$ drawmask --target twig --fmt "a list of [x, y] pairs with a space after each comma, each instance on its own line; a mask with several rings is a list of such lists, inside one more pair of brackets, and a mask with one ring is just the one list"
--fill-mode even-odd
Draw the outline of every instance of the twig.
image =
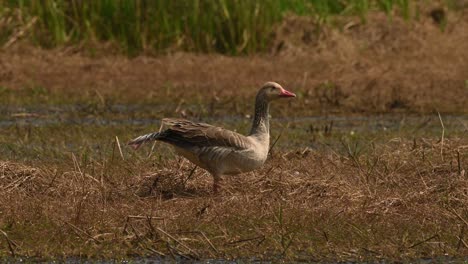
[[85, 176], [96, 182], [98, 185], [103, 185], [102, 182], [103, 181], [100, 181], [89, 174], [85, 173], [84, 176]]
[[112, 145], [113, 145], [112, 148], [111, 163], [113, 163], [115, 154], [116, 142], [115, 140]]
[[165, 244], [167, 249], [171, 255], [174, 260], [176, 259], [176, 256], [173, 251], [174, 251], [173, 247], [169, 245], [171, 244], [167, 241], [164, 242], [166, 242]]
[[94, 90], [99, 99], [102, 106], [105, 107], [106, 103], [104, 98], [100, 92], [96, 89]]
[[75, 169], [77, 171], [78, 171], [84, 181], [85, 176], [86, 177], [87, 177], [94, 181], [98, 184], [102, 184], [103, 183], [92, 176], [82, 171], [78, 161], [75, 155], [72, 152], [72, 159], [74, 163]]
[[189, 179], [191, 178], [198, 166], [196, 164], [193, 169], [191, 171], [187, 178], [184, 180], [183, 184], [184, 188], [186, 184]]
[[120, 143], [120, 142], [117, 136], [115, 136], [116, 141], [119, 151], [119, 152], [121, 156], [122, 160], [125, 160], [122, 150]]
[[166, 246], [168, 250], [171, 254], [171, 255], [174, 260], [177, 259], [176, 256], [177, 255], [181, 257], [183, 258], [181, 259], [195, 259], [189, 255], [187, 255], [183, 253], [179, 250], [178, 249], [173, 247], [167, 240], [166, 242]]
[[461, 215], [457, 213], [454, 209], [450, 208], [449, 211], [450, 211], [454, 214], [468, 227], [468, 221], [464, 219]]
[[129, 224], [134, 234], [138, 241], [137, 241], [140, 245], [142, 242], [142, 240], [140, 236], [134, 226], [130, 223]]
[[76, 171], [78, 171], [84, 181], [84, 175], [82, 171], [78, 161], [75, 155], [74, 154], [73, 152], [72, 154], [72, 159], [74, 164], [75, 170]]
[[152, 155], [157, 142], [158, 141], [154, 141], [152, 145], [149, 153], [147, 157], [149, 159]]
[[49, 189], [53, 186], [52, 185], [55, 181], [58, 175], [58, 173], [57, 169], [54, 169], [54, 175], [52, 179], [48, 185], [48, 187], [41, 193], [44, 193]]
[[152, 220], [152, 219], [156, 220], [160, 220], [164, 222], [165, 218], [161, 217], [150, 216], [132, 215], [128, 215], [126, 218], [126, 220], [123, 228], [123, 232], [125, 233], [127, 232], [127, 228], [130, 223], [130, 219], [147, 219]]
[[159, 220], [163, 220], [166, 219], [162, 217], [148, 216], [132, 215], [127, 216], [127, 219], [146, 219], [150, 218], [149, 219]]
[[149, 226], [151, 236], [153, 236], [153, 238], [156, 234], [156, 232], [151, 220], [152, 220], [151, 216], [147, 216], [146, 221], [147, 219], [148, 228]]
[[308, 72], [306, 71], [305, 73], [304, 71], [302, 83], [302, 87], [300, 88], [305, 89], [306, 84], [307, 82], [308, 76]]
[[457, 160], [458, 170], [458, 174], [461, 176], [462, 175], [461, 162], [460, 156], [460, 152], [457, 148]]
[[438, 116], [442, 127], [441, 144], [440, 155], [441, 153], [441, 155], [443, 161], [443, 148], [444, 142], [445, 128], [440, 114], [438, 111]]
[[33, 180], [35, 177], [28, 175], [28, 176], [17, 178], [19, 179], [15, 180], [6, 186], [1, 189], [8, 191], [7, 192], [13, 191], [12, 190], [17, 188], [19, 187], [28, 180], [32, 178]]
[[86, 236], [90, 238], [95, 242], [99, 244], [101, 242], [95, 238], [85, 231], [70, 223], [66, 221], [63, 221], [63, 222], [71, 227], [72, 227], [72, 228], [75, 232], [78, 235], [82, 238], [83, 238], [79, 233], [85, 234]]
[[191, 252], [197, 256], [198, 259], [199, 257], [199, 256], [196, 252], [186, 245], [177, 239], [176, 238], [165, 231], [159, 228], [157, 228], [155, 229], [164, 234], [179, 244], [185, 248], [190, 252]]
[[463, 240], [465, 228], [465, 226], [462, 226], [462, 228], [460, 232], [460, 235], [456, 237], [459, 239], [459, 240], [457, 244], [457, 253], [460, 248], [462, 244], [467, 248], [468, 248], [468, 247], [467, 243]]
[[243, 239], [231, 242], [226, 243], [226, 245], [231, 245], [240, 243], [245, 242], [261, 239], [265, 238], [265, 236], [263, 235], [259, 236], [250, 238]]
[[285, 129], [289, 127], [289, 121], [286, 126], [282, 128], [282, 129], [277, 137], [273, 143], [269, 150], [269, 153], [267, 154], [271, 155], [273, 149], [278, 141], [282, 135]]
[[[144, 242], [133, 225], [129, 222], [129, 220], [131, 216], [127, 216], [127, 220], [125, 224], [123, 232], [127, 234], [128, 234], [127, 230], [126, 230], [128, 225], [129, 225], [133, 232], [137, 240], [137, 241], [135, 242], [143, 248], [150, 251], [150, 252], [155, 253], [161, 256], [166, 256], [165, 254], [150, 247], [145, 245]], [[134, 216], [131, 218], [143, 218], [145, 217], [138, 216]], [[147, 217], [147, 219], [151, 220], [151, 217]]]
[[165, 257], [166, 256], [165, 254], [150, 247], [143, 247], [145, 248], [150, 251], [150, 252], [155, 253], [161, 256], [161, 257]]
[[422, 241], [416, 243], [408, 247], [409, 248], [413, 248], [424, 243], [433, 239], [437, 237], [439, 237], [439, 235], [437, 234], [434, 235]]
[[463, 244], [468, 250], [468, 244], [464, 241], [462, 237], [458, 237], [459, 239], [459, 244], [458, 249], [460, 246], [460, 241], [462, 245]]
[[38, 18], [39, 17], [33, 17], [26, 26], [25, 26], [20, 30], [4, 44], [2, 48], [5, 49], [6, 49], [16, 42], [16, 41], [24, 35], [27, 30], [28, 30], [37, 22]]
[[[202, 236], [206, 241], [212, 249], [214, 251], [217, 253], [219, 253], [219, 251], [217, 249], [208, 238], [204, 232], [200, 231], [190, 231], [188, 232], [181, 232], [184, 234], [197, 234]], [[179, 234], [181, 234], [180, 232]]]
[[15, 257], [16, 255], [14, 249], [14, 247], [17, 247], [17, 245], [14, 241], [10, 240], [6, 232], [0, 229], [0, 233], [4, 236], [7, 242], [8, 246], [9, 249], [12, 256]]
[[213, 250], [217, 253], [219, 252], [217, 249], [208, 238], [205, 234], [205, 233], [200, 231], [199, 233], [201, 234]]

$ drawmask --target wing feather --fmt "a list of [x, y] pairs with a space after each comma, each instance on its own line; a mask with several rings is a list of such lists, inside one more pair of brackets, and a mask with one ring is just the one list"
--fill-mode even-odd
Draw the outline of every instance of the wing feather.
[[167, 118], [162, 120], [163, 124], [168, 127], [168, 128], [161, 132], [157, 139], [178, 145], [185, 145], [203, 147], [224, 147], [233, 148], [238, 150], [247, 149], [251, 143], [247, 138], [239, 133], [204, 123], [198, 123], [183, 119], [177, 119]]

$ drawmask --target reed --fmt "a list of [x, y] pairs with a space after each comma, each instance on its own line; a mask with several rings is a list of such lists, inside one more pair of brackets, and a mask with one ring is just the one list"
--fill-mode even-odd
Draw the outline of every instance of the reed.
[[390, 15], [396, 7], [405, 18], [411, 18], [410, 1], [406, 0], [354, 0], [338, 1], [316, 0], [274, 0], [262, 1], [240, 0], [195, 0], [187, 1], [107, 0], [91, 1], [69, 0], [45, 0], [41, 1], [27, 0], [0, 0], [0, 18], [11, 16], [16, 23], [12, 23], [11, 27], [2, 24], [0, 19], [0, 27], [4, 33], [0, 34], [0, 42], [5, 43], [15, 30], [11, 28], [25, 25], [34, 18], [39, 18], [30, 31], [30, 37], [34, 43], [43, 47], [54, 47], [63, 45], [92, 44], [107, 42], [116, 43], [120, 50], [130, 55], [136, 55], [143, 51], [158, 52], [165, 52], [173, 50], [181, 50], [193, 52], [218, 52], [231, 55], [248, 54], [264, 51], [268, 48], [274, 27], [288, 14], [295, 14], [315, 17], [319, 23], [327, 22], [334, 15], [358, 15], [364, 20], [369, 10], [381, 10]]

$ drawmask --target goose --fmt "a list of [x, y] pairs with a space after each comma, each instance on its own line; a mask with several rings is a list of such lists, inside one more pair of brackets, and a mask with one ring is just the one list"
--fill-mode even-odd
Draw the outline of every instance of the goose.
[[249, 135], [245, 136], [230, 130], [204, 123], [193, 122], [188, 120], [175, 118], [163, 118], [162, 122], [166, 129], [140, 136], [130, 141], [128, 145], [132, 147], [136, 150], [144, 143], [155, 140], [164, 142], [173, 146], [178, 154], [186, 158], [193, 163], [209, 172], [213, 177], [213, 190], [216, 194], [219, 190], [222, 175], [233, 175], [252, 171], [262, 166], [268, 157], [270, 139], [269, 122], [269, 106], [271, 102], [281, 98], [286, 98], [297, 97], [294, 93], [286, 90], [276, 82], [267, 82], [261, 87], [256, 96], [253, 123]]

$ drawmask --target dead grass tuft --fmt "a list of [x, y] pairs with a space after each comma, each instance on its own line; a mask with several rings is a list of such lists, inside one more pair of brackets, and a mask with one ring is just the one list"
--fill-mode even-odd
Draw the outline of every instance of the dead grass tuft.
[[[183, 160], [180, 165], [175, 162], [170, 162], [167, 167], [176, 167], [180, 168], [177, 170], [166, 168], [157, 170], [156, 172], [152, 172], [147, 175], [141, 176], [141, 180], [136, 184], [136, 194], [141, 197], [157, 197], [159, 196], [164, 199], [170, 199], [176, 196], [191, 196], [203, 194], [208, 195], [207, 191], [209, 191], [211, 184], [210, 185], [211, 177], [207, 172], [202, 179], [199, 176], [197, 180], [198, 185], [193, 185], [193, 179], [195, 178], [197, 168], [192, 164], [184, 164], [189, 161]], [[193, 166], [188, 173], [187, 171], [189, 166]]]
[[40, 192], [45, 189], [46, 183], [44, 178], [43, 173], [40, 169], [13, 162], [6, 162], [2, 161], [0, 164], [0, 190], [7, 193], [14, 192], [28, 193], [31, 192]]

